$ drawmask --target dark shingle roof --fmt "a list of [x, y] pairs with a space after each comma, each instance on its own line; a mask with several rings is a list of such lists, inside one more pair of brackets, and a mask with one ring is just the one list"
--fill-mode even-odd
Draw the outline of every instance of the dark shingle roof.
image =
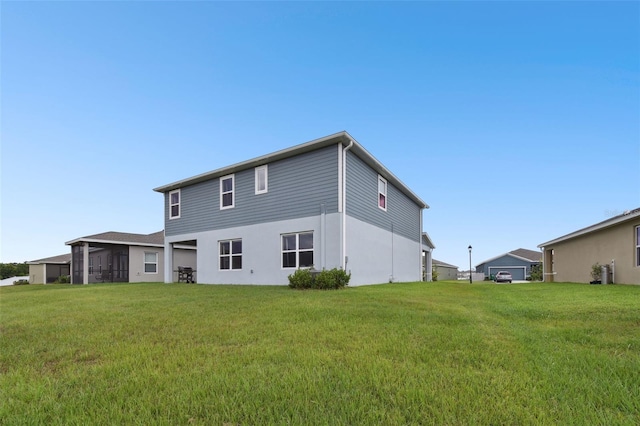
[[53, 264], [59, 264], [70, 263], [71, 261], [71, 253], [66, 253], [68, 254], [65, 254], [49, 257], [31, 261], [27, 262], [29, 264], [42, 264], [46, 263]]
[[433, 265], [447, 267], [454, 268], [458, 269], [458, 266], [453, 265], [434, 259], [432, 259], [432, 263]]
[[141, 234], [117, 232], [111, 231], [87, 236], [75, 239], [68, 242], [65, 244], [70, 245], [80, 242], [100, 242], [123, 243], [134, 245], [164, 245], [164, 231], [165, 230], [150, 234]]
[[519, 248], [508, 253], [522, 258], [524, 258], [530, 260], [533, 262], [537, 262], [541, 261], [541, 255], [540, 251], [529, 250], [527, 249]]

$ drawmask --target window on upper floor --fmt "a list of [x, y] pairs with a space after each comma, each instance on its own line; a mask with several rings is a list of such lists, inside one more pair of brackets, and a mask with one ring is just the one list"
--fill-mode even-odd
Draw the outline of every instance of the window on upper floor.
[[386, 212], [387, 208], [387, 180], [382, 177], [378, 175], [378, 207]]
[[242, 270], [242, 239], [236, 239], [234, 240], [225, 240], [219, 242], [219, 266], [220, 270]]
[[262, 194], [268, 192], [268, 165], [257, 167], [255, 169], [255, 194]]
[[144, 252], [144, 273], [149, 273], [156, 274], [158, 270], [158, 252]]
[[636, 242], [635, 240], [636, 246], [636, 266], [640, 266], [640, 226], [638, 226], [635, 228], [636, 232]]
[[234, 174], [226, 176], [220, 178], [220, 209], [226, 209], [234, 207]]
[[304, 233], [285, 234], [281, 236], [282, 244], [282, 268], [298, 268], [311, 267], [314, 265], [313, 246], [313, 232], [302, 232]]
[[180, 218], [180, 202], [181, 194], [179, 189], [169, 192], [169, 218], [172, 219]]

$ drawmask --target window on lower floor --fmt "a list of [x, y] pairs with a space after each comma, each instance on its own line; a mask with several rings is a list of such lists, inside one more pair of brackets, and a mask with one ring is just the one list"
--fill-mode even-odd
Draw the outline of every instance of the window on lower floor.
[[89, 257], [89, 269], [88, 273], [91, 274], [95, 273], [94, 272], [93, 257]]
[[227, 240], [219, 242], [219, 260], [220, 270], [242, 270], [242, 239], [237, 239], [235, 240]]
[[144, 255], [144, 272], [147, 273], [157, 273], [158, 269], [157, 267], [158, 261], [158, 253], [156, 252], [145, 252]]
[[313, 232], [305, 232], [301, 233], [287, 234], [282, 235], [282, 268], [297, 268], [312, 267], [314, 264], [314, 255], [313, 250], [314, 246], [313, 241]]

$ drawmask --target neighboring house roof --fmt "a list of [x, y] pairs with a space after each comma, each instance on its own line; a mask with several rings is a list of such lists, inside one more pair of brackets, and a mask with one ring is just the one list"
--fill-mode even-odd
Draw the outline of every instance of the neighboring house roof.
[[540, 252], [538, 251], [521, 248], [514, 250], [489, 259], [482, 262], [475, 266], [482, 265], [505, 256], [509, 256], [528, 262], [540, 262], [542, 257]]
[[71, 253], [66, 253], [68, 254], [64, 254], [45, 258], [26, 262], [28, 264], [34, 264], [32, 265], [41, 264], [66, 264], [71, 262]]
[[640, 215], [640, 208], [636, 208], [635, 210], [626, 211], [621, 214], [595, 224], [578, 230], [555, 239], [545, 242], [537, 246], [541, 248], [571, 239], [593, 232], [608, 228], [623, 222], [637, 219]]
[[430, 236], [426, 233], [428, 232], [423, 232], [422, 235], [422, 244], [432, 249], [435, 249], [435, 245], [430, 238]]
[[345, 130], [337, 133], [317, 139], [269, 154], [219, 169], [204, 173], [185, 179], [155, 188], [154, 191], [163, 193], [186, 186], [195, 184], [269, 163], [295, 156], [339, 143], [346, 147], [353, 143], [350, 150], [412, 200], [423, 208], [429, 208], [429, 206], [383, 165], [350, 135]]
[[445, 267], [458, 269], [458, 266], [452, 265], [441, 261], [435, 260], [437, 259], [432, 259], [432, 264], [436, 266], [440, 266]]
[[111, 231], [103, 233], [86, 236], [69, 241], [64, 244], [68, 245], [73, 245], [79, 243], [92, 243], [123, 244], [135, 246], [153, 246], [164, 247], [164, 230], [149, 234], [140, 234], [116, 232]]

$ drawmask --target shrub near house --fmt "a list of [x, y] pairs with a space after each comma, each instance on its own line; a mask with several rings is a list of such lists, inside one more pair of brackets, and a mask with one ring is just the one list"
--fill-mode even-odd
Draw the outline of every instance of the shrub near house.
[[338, 289], [343, 288], [348, 285], [351, 275], [350, 273], [348, 274], [342, 269], [335, 268], [330, 270], [323, 270], [319, 272], [312, 271], [309, 269], [300, 269], [288, 276], [290, 288], [299, 289]]

